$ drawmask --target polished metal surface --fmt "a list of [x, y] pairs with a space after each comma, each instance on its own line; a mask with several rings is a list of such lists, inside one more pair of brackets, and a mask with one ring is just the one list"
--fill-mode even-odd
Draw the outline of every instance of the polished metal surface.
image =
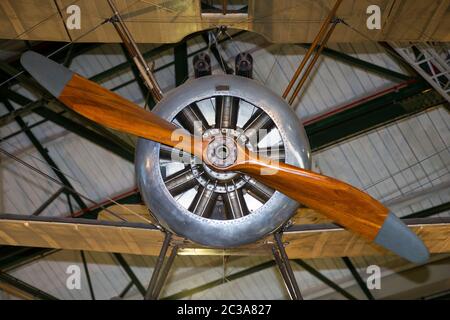
[[208, 145], [206, 151], [206, 156], [209, 163], [218, 168], [226, 168], [230, 166], [236, 162], [237, 156], [237, 149], [236, 145], [234, 141], [231, 137], [222, 136], [218, 136], [213, 139]]
[[[145, 202], [162, 226], [175, 233], [201, 244], [216, 247], [233, 247], [255, 241], [274, 231], [289, 219], [298, 207], [298, 203], [278, 192], [274, 191], [255, 180], [238, 173], [239, 178], [233, 178], [231, 183], [223, 181], [226, 193], [218, 193], [210, 183], [200, 184], [197, 175], [204, 172], [202, 164], [197, 165], [199, 172], [195, 174], [184, 156], [176, 172], [161, 172], [167, 169], [162, 166], [160, 149], [167, 153], [166, 147], [160, 148], [160, 144], [139, 138], [136, 154], [136, 173], [138, 186]], [[236, 129], [240, 133], [256, 112], [263, 123], [267, 122], [266, 114], [275, 125], [281, 141], [282, 155], [286, 163], [309, 169], [311, 164], [309, 144], [304, 130], [295, 114], [279, 96], [257, 82], [243, 77], [227, 75], [212, 75], [189, 81], [168, 93], [162, 101], [155, 107], [154, 112], [166, 119], [173, 121], [180, 112], [188, 106], [198, 105], [200, 110], [208, 102], [215, 112], [213, 116], [206, 117], [211, 128], [217, 114], [215, 96], [239, 98], [242, 109], [246, 106], [256, 106], [255, 111], [246, 115], [247, 119], [237, 120]], [[197, 184], [192, 202], [186, 205], [179, 200], [192, 189], [194, 179]], [[210, 216], [217, 208], [217, 204], [222, 204], [218, 211], [225, 210], [228, 218], [215, 218]], [[254, 209], [251, 204], [241, 199], [245, 197], [250, 197], [263, 204]], [[244, 186], [238, 188], [232, 183], [235, 179], [242, 182]], [[228, 116], [224, 118], [233, 127], [235, 120]], [[261, 144], [252, 148], [268, 148]], [[271, 135], [270, 131], [264, 139], [268, 140]], [[227, 109], [223, 116], [230, 114]]]

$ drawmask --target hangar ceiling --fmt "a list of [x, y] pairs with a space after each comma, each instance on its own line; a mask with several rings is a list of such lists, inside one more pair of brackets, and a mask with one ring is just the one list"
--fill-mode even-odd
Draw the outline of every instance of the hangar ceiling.
[[[400, 217], [427, 217], [432, 215], [446, 221], [449, 211], [450, 134], [448, 104], [427, 83], [387, 50], [383, 43], [368, 41], [349, 28], [340, 26], [353, 32], [353, 37], [342, 42], [330, 44], [308, 82], [306, 93], [295, 101], [293, 107], [305, 126], [314, 150], [314, 169], [356, 185], [384, 203], [389, 203]], [[124, 203], [142, 203], [135, 186], [133, 166], [134, 139], [92, 125], [66, 111], [40, 91], [31, 92], [25, 88], [28, 77], [18, 77], [2, 94], [15, 110], [12, 117], [5, 101], [0, 106], [2, 148], [55, 177], [43, 154], [44, 149], [78, 192], [105, 205], [113, 204], [112, 200]], [[124, 254], [124, 259], [139, 280], [132, 280], [118, 255], [102, 252], [80, 252], [76, 250], [51, 250], [2, 246], [0, 250], [0, 269], [11, 277], [0, 274], [1, 288], [10, 294], [2, 297], [86, 299], [92, 298], [107, 299], [122, 295], [128, 299], [141, 299], [138, 281], [145, 285], [156, 261], [156, 257]], [[346, 262], [350, 261], [364, 278], [367, 265], [374, 264], [382, 266], [384, 275], [393, 283], [401, 282], [402, 274], [431, 273], [425, 282], [407, 283], [372, 293], [372, 298], [400, 297], [421, 298], [444, 290], [450, 276], [446, 270], [448, 259], [446, 255], [434, 255], [429, 265], [415, 267], [396, 257], [375, 255], [366, 257], [308, 259], [300, 250], [297, 257], [306, 259], [294, 263], [294, 271], [306, 298], [371, 298], [358, 285]], [[263, 257], [222, 256], [178, 256], [162, 296], [166, 298], [264, 298], [276, 299], [287, 298], [273, 263]], [[37, 211], [52, 195], [57, 196], [40, 214], [41, 218], [67, 217], [71, 211], [83, 216], [82, 205], [73, 199], [70, 205], [65, 194], [58, 193], [59, 186], [24, 168], [18, 163], [2, 156], [1, 161], [0, 212], [26, 216]], [[120, 46], [116, 44], [98, 44], [101, 40], [93, 37], [90, 44], [80, 43], [62, 50], [53, 59], [69, 64], [70, 68], [143, 106], [146, 97]], [[230, 31], [232, 37], [221, 40], [220, 54], [227, 64], [232, 66], [236, 53], [250, 51], [255, 59], [255, 78], [276, 92], [282, 91], [305, 53], [307, 44], [275, 44], [257, 33]], [[193, 77], [192, 59], [197, 52], [212, 52], [201, 34], [187, 39], [186, 55], [173, 55], [178, 45], [141, 44], [140, 48], [149, 61], [155, 61], [155, 74], [165, 93], [174, 88], [180, 78]], [[58, 42], [5, 42], [0, 45], [2, 81], [20, 70], [16, 58], [30, 46], [49, 54], [65, 45]], [[65, 285], [65, 270], [70, 263], [88, 267], [93, 291], [86, 285], [79, 291], [68, 290]], [[178, 41], [187, 31], [178, 31], [166, 39], [156, 31], [153, 43]], [[57, 239], [38, 231], [34, 233], [57, 249]], [[221, 60], [213, 58], [213, 73], [223, 73]], [[89, 205], [85, 217], [98, 214], [101, 208]], [[4, 229], [0, 237], [4, 244], [11, 244], [11, 238]], [[31, 226], [14, 220], [15, 231]], [[47, 29], [51, 34], [55, 30], [44, 23], [37, 36]], [[151, 33], [134, 30], [137, 38]], [[447, 251], [445, 246], [436, 245], [436, 252]], [[54, 229], [57, 238], [63, 235], [57, 225]], [[159, 237], [153, 250], [155, 255], [161, 242]], [[181, 66], [188, 64], [188, 74], [183, 74]], [[396, 5], [397, 1], [385, 1], [382, 5]], [[23, 119], [23, 124], [13, 117], [19, 114]], [[101, 251], [107, 251], [105, 243], [100, 243]], [[443, 240], [449, 234], [443, 230]], [[317, 251], [323, 242], [318, 240]]]

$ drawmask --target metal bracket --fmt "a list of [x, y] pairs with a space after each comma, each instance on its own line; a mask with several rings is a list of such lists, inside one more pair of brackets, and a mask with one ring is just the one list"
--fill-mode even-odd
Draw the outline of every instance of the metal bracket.
[[345, 21], [342, 19], [338, 17], [333, 17], [331, 21], [330, 22], [331, 24], [335, 24], [342, 23], [346, 25], [347, 25]]

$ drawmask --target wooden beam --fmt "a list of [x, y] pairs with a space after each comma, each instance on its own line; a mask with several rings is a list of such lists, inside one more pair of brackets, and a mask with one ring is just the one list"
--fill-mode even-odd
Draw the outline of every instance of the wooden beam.
[[[151, 224], [146, 223], [103, 221], [93, 221], [85, 219], [54, 218], [44, 217], [31, 217], [20, 215], [10, 215], [2, 214], [0, 218], [0, 244], [8, 245], [40, 247], [59, 249], [78, 250], [144, 255], [157, 255], [163, 241], [163, 234]], [[390, 253], [333, 224], [303, 224], [290, 227], [284, 235], [283, 240], [286, 244], [286, 250], [290, 258], [318, 258], [329, 257], [381, 255]], [[431, 253], [439, 253], [450, 252], [450, 219], [436, 218], [408, 220], [405, 222], [423, 239]], [[244, 255], [270, 255], [269, 244], [270, 238], [248, 245], [237, 248], [221, 250], [203, 247], [181, 238], [173, 239], [180, 247], [179, 254], [194, 255], [213, 255], [217, 254]]]

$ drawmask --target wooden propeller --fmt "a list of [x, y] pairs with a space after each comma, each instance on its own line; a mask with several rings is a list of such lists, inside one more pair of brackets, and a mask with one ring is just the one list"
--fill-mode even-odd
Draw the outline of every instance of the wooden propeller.
[[293, 199], [307, 206], [325, 214], [335, 222], [369, 239], [374, 240], [389, 213], [388, 209], [367, 194], [348, 184], [330, 177], [280, 162], [276, 162], [245, 150], [239, 152], [246, 152], [246, 158], [237, 162], [228, 169], [243, 172], [257, 179], [267, 185], [283, 193]]
[[151, 140], [156, 141], [169, 146], [176, 147], [194, 155], [202, 157], [203, 143], [200, 139], [194, 139], [188, 131], [164, 120], [153, 113], [145, 110], [120, 96], [74, 73], [72, 77], [58, 97], [59, 100], [76, 112], [91, 120], [111, 128]]
[[210, 160], [208, 147], [211, 141], [202, 141], [163, 119], [108, 90], [72, 72], [66, 68], [34, 52], [28, 52], [22, 55], [21, 61], [26, 70], [44, 87], [67, 106], [82, 115], [105, 126], [183, 150], [199, 157], [217, 169], [239, 171], [250, 175], [271, 187], [308, 206], [321, 212], [336, 222], [349, 229], [413, 262], [420, 263], [428, 259], [429, 253], [421, 240], [393, 214], [379, 202], [363, 192], [341, 181], [283, 163], [274, 163], [270, 160], [253, 154], [236, 144], [237, 161], [230, 165], [219, 167]]

